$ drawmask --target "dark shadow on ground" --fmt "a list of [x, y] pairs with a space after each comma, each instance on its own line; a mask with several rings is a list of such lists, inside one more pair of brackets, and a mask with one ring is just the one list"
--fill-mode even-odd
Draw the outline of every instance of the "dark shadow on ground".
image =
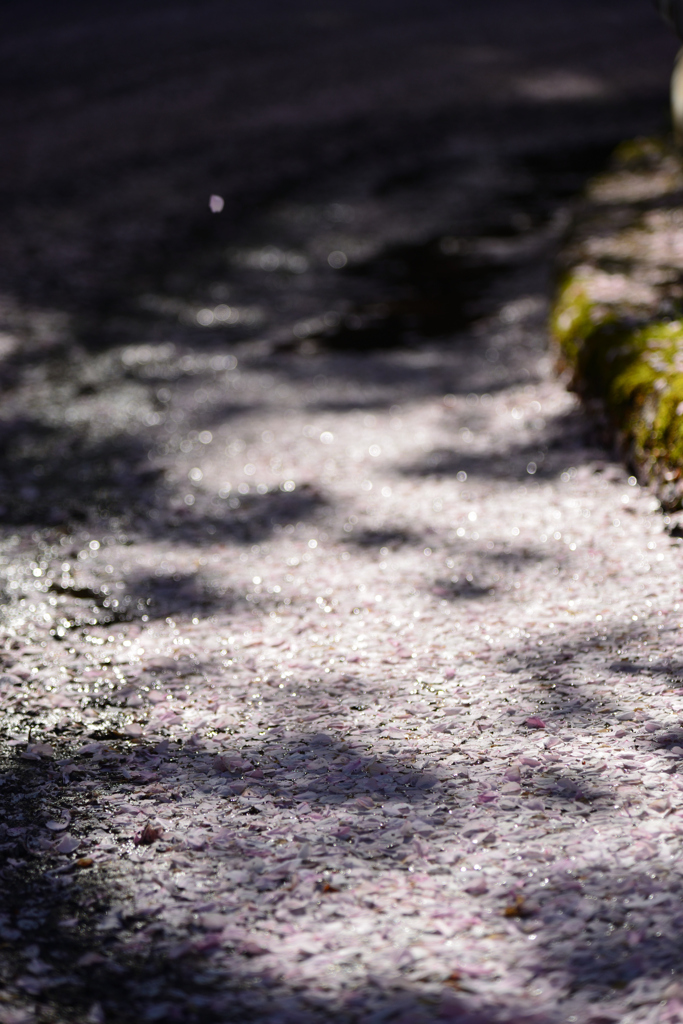
[[509, 443], [491, 452], [473, 453], [445, 448], [434, 450], [418, 462], [400, 470], [404, 475], [418, 477], [453, 478], [461, 474], [499, 481], [514, 480], [528, 482], [532, 479], [552, 479], [569, 468], [567, 460], [579, 457], [582, 462], [604, 459], [605, 447], [598, 447], [599, 431], [583, 409], [575, 409], [549, 421], [539, 441], [532, 445]]
[[[96, 1003], [109, 1020], [245, 1021], [261, 1019], [294, 993], [269, 969], [262, 974], [257, 960], [265, 951], [246, 935], [222, 937], [222, 929], [238, 922], [240, 905], [256, 893], [271, 892], [268, 905], [276, 907], [280, 893], [323, 904], [344, 893], [343, 868], [319, 876], [306, 869], [305, 844], [320, 842], [322, 834], [302, 835], [300, 822], [295, 843], [275, 833], [268, 842], [281, 842], [266, 868], [244, 869], [264, 848], [258, 841], [268, 833], [267, 815], [249, 799], [248, 785], [268, 790], [279, 805], [296, 808], [298, 798], [263, 779], [259, 765], [301, 763], [300, 748], [318, 763], [340, 759], [340, 751], [326, 736], [263, 740], [251, 762], [236, 751], [217, 757], [198, 746], [132, 741], [111, 727], [104, 737], [95, 732], [88, 752], [69, 756], [64, 734], [50, 738], [63, 756], [55, 764], [5, 757], [0, 783], [3, 822], [0, 826], [0, 937], [6, 941], [0, 957], [5, 982], [16, 1006], [36, 1002], [39, 1014], [66, 1020], [85, 1020]], [[368, 783], [388, 775], [400, 785], [402, 799], [419, 808], [422, 795], [434, 782], [412, 769], [366, 756], [356, 757], [347, 745], [332, 778], [318, 782], [318, 794], [339, 802], [356, 819], [353, 834], [337, 816], [330, 818], [323, 838], [335, 860], [350, 847], [353, 858], [364, 857], [365, 842], [373, 843], [378, 825], [366, 805], [353, 802], [368, 793]], [[191, 781], [180, 786], [184, 793], [197, 787], [224, 808], [221, 817], [228, 823], [213, 836], [169, 831], [146, 846], [140, 839], [144, 817], [137, 828], [118, 827], [100, 798], [115, 790], [135, 800], [135, 788], [162, 794], [181, 770]], [[188, 857], [205, 863], [222, 887], [221, 913], [211, 912], [211, 892], [204, 897], [205, 910], [195, 910], [198, 895], [182, 887], [183, 869]], [[170, 872], [165, 895], [144, 906], [131, 903], [125, 878], [153, 866]], [[399, 864], [411, 847], [412, 839], [396, 830], [386, 863]], [[84, 837], [80, 851], [61, 855], [54, 849], [65, 837]], [[44, 820], [64, 821], [65, 814], [71, 819], [67, 832], [49, 833]], [[390, 1006], [394, 997], [377, 983], [377, 1003]], [[116, 848], [118, 862], [108, 862], [102, 850]], [[94, 866], [86, 853], [98, 842]], [[261, 993], [250, 1011], [249, 997]]]
[[[153, 736], [129, 734], [130, 708], [157, 708], [168, 697], [186, 701], [205, 682], [202, 663], [190, 657], [156, 659], [141, 684], [92, 685], [88, 703], [109, 713], [105, 729], [93, 722], [83, 749], [82, 727], [66, 722], [51, 732], [36, 728], [31, 743], [51, 742], [55, 756], [25, 761], [22, 742], [5, 758], [0, 784], [1, 937], [7, 943], [0, 951], [5, 983], [17, 1007], [33, 1001], [45, 1019], [84, 1020], [101, 1011], [112, 1021], [269, 1021], [276, 1011], [285, 1022], [361, 1022], [354, 1005], [397, 1021], [463, 1020], [486, 1024], [518, 1021], [518, 1007], [488, 1001], [480, 986], [462, 973], [457, 981], [433, 980], [427, 988], [376, 975], [339, 1000], [318, 993], [313, 1001], [274, 970], [267, 936], [239, 928], [239, 907], [267, 892], [267, 905], [281, 914], [296, 927], [297, 908], [319, 907], [320, 920], [333, 921], [338, 898], [349, 913], [344, 857], [407, 872], [415, 862], [416, 838], [442, 828], [463, 844], [465, 858], [496, 838], [460, 801], [456, 811], [435, 775], [413, 766], [400, 749], [377, 757], [355, 738], [339, 741], [332, 731], [291, 736], [278, 726], [278, 703], [291, 698], [265, 683], [260, 735], [243, 744], [238, 735], [179, 743], [164, 737], [164, 719], [157, 718]], [[524, 845], [525, 864], [507, 892], [496, 896], [502, 918], [521, 933], [538, 935], [533, 971], [567, 993], [565, 1008], [589, 997], [596, 1009], [626, 988], [678, 978], [683, 918], [683, 881], [672, 861], [664, 867], [646, 836], [635, 848], [636, 865], [618, 870], [598, 860], [580, 868], [553, 866], [533, 841]], [[602, 645], [637, 643], [649, 625], [604, 625], [591, 634], [546, 633], [542, 645], [507, 652], [542, 697], [536, 710], [551, 725], [572, 726], [574, 715], [606, 721], [604, 703], [563, 677], [564, 669]], [[537, 767], [522, 769], [522, 798], [539, 800], [540, 813], [615, 814], [615, 793], [578, 764], [568, 768], [542, 753]], [[113, 812], [122, 805], [143, 808], [146, 793], [161, 816], [193, 792], [220, 809], [218, 826], [187, 819], [147, 845], [141, 841], [146, 814], [117, 822]], [[449, 788], [476, 783], [494, 794], [503, 770], [484, 754], [468, 760], [463, 746]], [[213, 881], [210, 893], [184, 887], [184, 868], [205, 863]], [[292, 825], [270, 833], [267, 807], [292, 810]], [[133, 903], [127, 888], [127, 877], [148, 877], [144, 898]], [[653, 675], [681, 668], [677, 664], [619, 662], [630, 671], [652, 667]], [[515, 797], [509, 807], [488, 803], [501, 826], [516, 818]], [[82, 842], [79, 849], [61, 855], [55, 848], [66, 832]], [[671, 745], [674, 735], [634, 736], [648, 745]], [[45, 820], [62, 821], [72, 818], [56, 835], [45, 828]], [[662, 903], [662, 916], [652, 915], [652, 899]], [[539, 733], [519, 720], [520, 735]], [[119, 804], [102, 799], [117, 793]], [[320, 871], [327, 858], [334, 867]], [[468, 699], [476, 711], [476, 692]]]
[[[529, 886], [522, 907], [527, 906], [528, 915], [524, 930], [536, 932], [544, 950], [535, 969], [535, 976], [563, 978], [569, 985], [568, 1010], [574, 997], [579, 1004], [589, 999], [596, 1015], [590, 1019], [609, 1019], [609, 1000], [628, 988], [636, 999], [638, 991], [662, 994], [667, 982], [680, 984], [683, 949], [683, 876], [657, 844], [643, 840], [634, 847], [635, 859], [641, 864], [615, 869], [612, 860], [596, 861], [582, 871], [549, 872], [549, 884]], [[599, 1006], [605, 999], [608, 1017], [600, 1017]]]
[[526, 547], [495, 551], [487, 551], [482, 552], [483, 557], [492, 562], [506, 567], [517, 568], [521, 568], [532, 563], [539, 563], [545, 561], [551, 557], [548, 553], [541, 550]]
[[[418, 808], [431, 779], [399, 761], [378, 759], [321, 735], [279, 739], [273, 736], [218, 756], [199, 745], [131, 740], [112, 729], [83, 752], [69, 754], [68, 736], [46, 736], [59, 748], [57, 762], [21, 761], [22, 746], [4, 763], [0, 783], [3, 823], [0, 827], [0, 935], [6, 942], [0, 953], [6, 988], [16, 1006], [35, 1004], [41, 1019], [82, 1020], [102, 1012], [113, 1021], [165, 1020], [186, 1022], [269, 1021], [276, 1011], [284, 1022], [361, 1022], [355, 1010], [379, 1012], [386, 1020], [450, 1020], [503, 1024], [519, 1020], [517, 1006], [497, 1001], [489, 1007], [478, 983], [470, 986], [466, 969], [456, 979], [432, 981], [426, 988], [377, 975], [338, 998], [318, 993], [313, 1001], [274, 970], [267, 933], [246, 933], [240, 926], [239, 907], [264, 891], [271, 910], [286, 896], [279, 919], [297, 921], [297, 908], [317, 904], [319, 922], [334, 920], [337, 899], [348, 913], [349, 891], [339, 856], [345, 850], [376, 865], [378, 834], [387, 848], [379, 855], [386, 868], [410, 868], [414, 835], [402, 828], [406, 815]], [[539, 978], [555, 977], [558, 987], [597, 1003], [641, 979], [679, 976], [683, 914], [683, 881], [674, 868], [625, 868], [616, 873], [612, 864], [593, 863], [587, 868], [552, 868], [526, 874], [536, 848], [531, 843], [523, 873], [498, 900], [500, 915], [522, 932], [538, 935], [534, 971]], [[112, 820], [115, 807], [101, 799], [114, 792], [137, 805], [147, 789], [158, 798], [179, 788], [186, 793], [197, 790], [224, 807], [222, 828], [172, 828], [146, 846], [141, 840], [145, 816], [126, 826]], [[270, 834], [263, 791], [281, 807], [295, 808], [316, 792], [320, 816]], [[300, 766], [313, 757], [316, 786], [294, 794], [269, 781], [270, 765]], [[396, 819], [377, 821], [367, 792], [379, 793], [384, 777], [401, 787], [393, 796], [406, 805]], [[666, 902], [666, 924], [657, 934], [639, 931], [638, 914], [653, 897]], [[222, 897], [186, 888], [184, 868], [204, 862]], [[61, 856], [54, 848], [65, 834], [46, 831], [44, 820], [62, 821], [69, 814], [68, 835], [83, 839], [81, 849]], [[306, 849], [323, 841], [336, 866], [329, 872], [307, 868]], [[451, 824], [472, 853], [483, 829], [462, 816]], [[148, 877], [143, 900], [131, 901], [127, 877]], [[450, 819], [444, 804], [422, 820], [439, 828]], [[560, 809], [565, 800], [578, 798], [559, 787], [545, 803]], [[636, 854], [644, 861], [655, 855], [645, 842]], [[325, 818], [326, 796], [340, 813]], [[114, 849], [117, 860], [108, 860], [103, 851]], [[93, 865], [87, 857], [97, 842]], [[496, 812], [502, 823], [509, 812]]]
[[200, 544], [228, 540], [242, 544], [266, 538], [275, 526], [310, 518], [327, 503], [318, 488], [305, 484], [290, 491], [273, 488], [261, 493], [255, 487], [246, 493], [209, 494], [189, 485], [179, 492], [168, 483], [162, 470], [149, 463], [155, 452], [155, 440], [141, 429], [135, 434], [112, 429], [108, 436], [92, 437], [88, 429], [46, 425], [43, 421], [26, 417], [5, 421], [0, 430], [0, 515], [8, 526], [61, 526], [90, 524], [101, 530], [113, 521], [150, 537], [174, 536]]
[[[460, 601], [464, 599], [494, 598], [519, 586], [523, 570], [530, 565], [552, 560], [552, 552], [529, 548], [506, 548], [499, 550], [484, 548], [473, 551], [461, 554], [457, 543], [440, 541], [451, 556], [448, 563], [452, 572], [436, 577], [429, 586], [429, 593], [442, 600]], [[422, 542], [427, 543], [427, 538], [423, 537]], [[429, 540], [434, 543], [434, 537]]]
[[209, 427], [216, 427], [239, 417], [252, 414], [259, 411], [259, 405], [256, 401], [248, 404], [228, 400], [214, 404], [208, 404], [198, 407], [195, 411], [192, 418], [193, 427], [203, 430]]
[[79, 523], [98, 518], [106, 520], [123, 514], [144, 518], [155, 508], [154, 492], [162, 485], [160, 472], [151, 467], [147, 459], [147, 447], [142, 439], [118, 434], [98, 440], [90, 439], [80, 430], [47, 425], [39, 420], [27, 417], [3, 422], [0, 434], [0, 499], [3, 521], [9, 525], [58, 525], [69, 521]]
[[463, 600], [473, 600], [490, 597], [494, 590], [493, 586], [482, 585], [474, 581], [470, 573], [461, 578], [457, 576], [436, 579], [431, 589], [431, 593], [440, 598], [458, 601]]
[[190, 617], [198, 615], [205, 616], [219, 612], [234, 612], [250, 606], [246, 596], [227, 586], [218, 584], [203, 577], [198, 573], [174, 573], [156, 572], [152, 574], [130, 574], [123, 583], [102, 584], [91, 587], [78, 585], [72, 577], [64, 576], [47, 581], [46, 593], [58, 596], [53, 610], [58, 618], [54, 633], [57, 637], [64, 638], [70, 630], [80, 629], [85, 625], [123, 623], [139, 620], [144, 616], [146, 621], [181, 615]]
[[[613, 680], [611, 691], [595, 694], [592, 690], [604, 691], [610, 676], [637, 675], [661, 688], [661, 692], [678, 693], [681, 687], [683, 668], [677, 659], [636, 663], [628, 655], [628, 649], [640, 647], [643, 640], [656, 642], [656, 631], [666, 628], [665, 620], [636, 623], [601, 622], [594, 630], [576, 633], [565, 628], [544, 633], [533, 646], [509, 647], [505, 654], [503, 672], [519, 679], [526, 697], [534, 703], [536, 713], [555, 733], [560, 727], [573, 728], [599, 724], [602, 730], [611, 726], [622, 728], [635, 748], [671, 750], [683, 741], [683, 730], [673, 724], [666, 725], [651, 718], [642, 707], [637, 714], [631, 712], [632, 695], [621, 697], [618, 687], [618, 678]], [[586, 683], [576, 681], [575, 676], [585, 659], [590, 665], [589, 675], [598, 677]], [[601, 663], [599, 651], [613, 652], [615, 648], [625, 650], [623, 659], [614, 663], [612, 652]], [[674, 758], [659, 772], [675, 773], [683, 769], [683, 763]]]
[[[178, 458], [191, 427], [215, 429], [265, 408], [264, 395], [244, 397], [232, 374], [239, 333], [193, 327], [149, 310], [142, 320], [105, 302], [106, 330], [88, 325], [92, 343], [82, 337], [81, 321], [59, 308], [47, 315], [38, 304], [22, 314], [20, 296], [11, 296], [5, 319], [20, 341], [0, 365], [7, 398], [33, 410], [9, 416], [0, 427], [0, 509], [9, 526], [100, 525], [115, 521], [145, 536], [177, 535], [195, 541], [229, 539], [256, 543], [290, 515], [309, 518], [324, 502], [313, 486], [290, 499], [270, 494], [212, 500], [198, 491], [193, 507], [167, 483], [159, 461]], [[535, 263], [553, 242], [552, 216], [557, 203], [603, 158], [604, 143], [575, 149], [571, 171], [565, 143], [551, 151], [512, 159], [517, 186], [499, 186], [462, 219], [460, 232], [400, 246], [382, 243], [377, 254], [337, 272], [324, 263], [309, 275], [285, 275], [281, 284], [288, 299], [272, 288], [273, 275], [232, 268], [226, 279], [224, 243], [213, 250], [202, 231], [194, 242], [201, 275], [219, 275], [206, 262], [210, 250], [221, 265], [219, 284], [238, 310], [280, 294], [287, 318], [249, 328], [239, 348], [240, 368], [273, 378], [263, 389], [311, 382], [319, 396], [301, 396], [310, 409], [341, 411], [385, 407], [427, 395], [464, 394], [481, 389], [483, 369], [488, 392], [530, 380], [518, 338], [506, 353], [486, 352], [486, 340], [462, 329], [473, 319], [494, 313], [506, 300], [517, 296], [517, 273]], [[551, 425], [547, 442], [480, 457], [444, 448], [402, 471], [415, 476], [478, 474], [500, 479], [524, 478], [530, 465], [541, 479], [566, 468], [560, 460], [586, 442], [586, 429], [577, 415]], [[322, 326], [326, 315], [305, 316], [293, 300], [303, 288], [320, 305], [344, 308], [331, 327]], [[519, 323], [542, 345], [544, 310], [538, 304]], [[206, 294], [187, 300], [189, 310], [206, 301], [211, 309], [229, 308]], [[245, 337], [262, 330], [274, 335], [250, 349]], [[131, 298], [125, 278], [114, 279], [124, 306]], [[429, 189], [433, 168], [427, 165], [415, 188]], [[166, 280], [171, 272], [166, 251], [155, 270]], [[308, 356], [278, 349], [313, 345]], [[294, 202], [296, 187], [288, 185], [284, 193]], [[136, 290], [146, 283], [136, 275]], [[438, 173], [447, 176], [450, 161]], [[229, 506], [239, 500], [239, 513]]]
[[[477, 319], [494, 311], [496, 289], [507, 274], [516, 273], [553, 245], [555, 232], [552, 225], [559, 204], [577, 191], [593, 167], [602, 166], [610, 151], [610, 144], [541, 152], [518, 159], [510, 176], [516, 186], [497, 196], [496, 202], [479, 210], [475, 235], [465, 220], [460, 234], [438, 236], [413, 244], [388, 246], [370, 260], [359, 260], [337, 273], [337, 279], [349, 279], [348, 293], [359, 296], [350, 309], [330, 324], [314, 318], [302, 323], [304, 337], [316, 341], [322, 350], [362, 352], [418, 346], [430, 337], [454, 339]], [[434, 175], [434, 168], [424, 167], [411, 175], [410, 186], [426, 185], [427, 177]], [[405, 187], [406, 182], [388, 180], [378, 192], [391, 195]]]
[[413, 545], [421, 543], [421, 538], [413, 532], [397, 526], [393, 528], [389, 523], [379, 528], [368, 528], [357, 530], [351, 530], [344, 535], [343, 540], [362, 549], [385, 548], [394, 551], [406, 545]]

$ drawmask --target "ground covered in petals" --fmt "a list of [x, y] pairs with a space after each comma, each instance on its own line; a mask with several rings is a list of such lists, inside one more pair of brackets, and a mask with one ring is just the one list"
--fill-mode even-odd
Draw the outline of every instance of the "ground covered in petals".
[[258, 3], [188, 18], [181, 7], [79, 22], [81, 28], [9, 26], [2, 73], [14, 90], [1, 160], [0, 404], [0, 1024], [250, 1024], [522, 1024], [675, 1024], [683, 1019], [683, 785], [681, 527], [616, 459], [596, 426], [553, 374], [547, 327], [553, 263], [575, 193], [618, 138], [660, 127], [672, 43], [645, 4], [573, 4], [539, 16], [536, 3], [487, 5], [486, 17], [431, 3], [318, 8], [293, 2], [287, 19]]

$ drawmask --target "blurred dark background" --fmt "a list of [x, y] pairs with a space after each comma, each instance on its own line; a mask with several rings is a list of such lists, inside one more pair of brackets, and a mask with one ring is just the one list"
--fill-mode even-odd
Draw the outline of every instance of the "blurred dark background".
[[[0, 292], [21, 304], [61, 310], [81, 317], [81, 338], [97, 346], [133, 328], [111, 318], [130, 314], [149, 290], [202, 301], [202, 283], [215, 278], [226, 247], [248, 239], [284, 245], [258, 218], [282, 200], [363, 204], [352, 230], [383, 245], [434, 235], [441, 220], [443, 229], [475, 234], [490, 198], [519, 168], [518, 158], [546, 160], [555, 191], [571, 191], [621, 137], [660, 130], [666, 125], [666, 89], [676, 42], [647, 0], [483, 0], [477, 4], [446, 0], [287, 0], [232, 0], [185, 3], [121, 0], [117, 4], [5, 2], [0, 11]], [[208, 196], [215, 191], [226, 198], [225, 212], [215, 217], [208, 212]]]

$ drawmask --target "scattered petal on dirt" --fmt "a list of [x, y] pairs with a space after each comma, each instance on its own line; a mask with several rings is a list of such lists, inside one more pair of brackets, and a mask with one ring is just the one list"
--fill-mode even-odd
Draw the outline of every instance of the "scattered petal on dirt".
[[141, 832], [137, 833], [134, 838], [134, 842], [136, 846], [143, 845], [141, 846], [150, 845], [159, 839], [163, 834], [164, 830], [162, 826], [154, 826], [147, 822]]
[[68, 834], [65, 834], [58, 843], [55, 848], [59, 853], [65, 854], [69, 854], [75, 851], [81, 845], [79, 839]]

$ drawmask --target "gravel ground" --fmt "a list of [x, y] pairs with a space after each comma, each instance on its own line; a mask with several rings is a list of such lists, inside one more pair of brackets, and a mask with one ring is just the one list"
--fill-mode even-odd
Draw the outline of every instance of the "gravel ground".
[[[498, 19], [400, 3], [388, 24], [379, 5], [311, 10], [266, 28], [236, 4], [234, 25], [215, 12], [190, 22], [151, 5], [136, 19], [12, 29], [3, 74], [16, 91], [3, 130], [15, 142], [31, 123], [28, 164], [2, 157], [0, 491], [2, 722], [0, 792], [0, 1020], [1, 1024], [157, 1022], [560, 1024], [674, 1024], [683, 1019], [682, 781], [681, 529], [606, 450], [599, 433], [551, 371], [546, 326], [554, 252], [568, 219], [568, 198], [619, 135], [659, 127], [672, 44], [644, 4], [562, 5], [542, 18], [531, 2], [488, 6]], [[309, 68], [331, 80], [323, 111], [312, 100]], [[239, 94], [214, 143], [216, 110], [237, 85]], [[178, 80], [174, 110], [159, 121], [159, 97]], [[142, 70], [136, 58], [151, 24], [157, 46]], [[223, 214], [207, 212], [211, 192], [226, 198]], [[29, 74], [46, 51], [42, 79]]]

